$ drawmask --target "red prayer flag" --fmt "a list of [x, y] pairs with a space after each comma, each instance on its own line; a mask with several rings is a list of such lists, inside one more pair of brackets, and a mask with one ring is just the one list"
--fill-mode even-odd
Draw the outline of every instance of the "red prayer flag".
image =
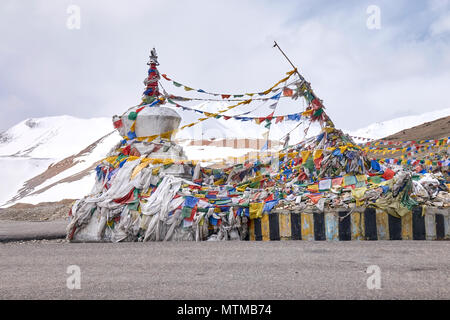
[[384, 179], [389, 180], [393, 178], [395, 174], [396, 173], [392, 170], [388, 168], [388, 169], [385, 170], [382, 176]]
[[316, 203], [321, 199], [323, 195], [319, 194], [320, 195], [306, 194], [307, 197], [311, 199], [314, 204], [318, 204]]
[[283, 95], [289, 97], [291, 97], [293, 94], [293, 90], [289, 88], [287, 88], [287, 87], [283, 89]]
[[123, 149], [121, 153], [124, 155], [129, 155], [131, 150], [131, 146], [129, 145]]
[[323, 159], [323, 156], [321, 156], [321, 157], [314, 160], [313, 161], [316, 169], [319, 170], [321, 166], [321, 163]]
[[114, 128], [117, 129], [123, 126], [122, 120], [120, 119], [114, 122], [113, 123]]
[[134, 199], [135, 201], [134, 194], [134, 188], [135, 190], [134, 186], [129, 192], [129, 193], [124, 196], [120, 198], [114, 199], [112, 200], [116, 203], [120, 203], [120, 204], [132, 202]]
[[312, 99], [312, 104], [314, 109], [318, 109], [322, 107], [322, 106], [319, 100], [318, 99], [314, 99], [313, 101]]
[[197, 211], [197, 205], [194, 205], [196, 206], [192, 209], [191, 214], [192, 215], [188, 218], [185, 218], [186, 221], [193, 221], [194, 219], [194, 217]]

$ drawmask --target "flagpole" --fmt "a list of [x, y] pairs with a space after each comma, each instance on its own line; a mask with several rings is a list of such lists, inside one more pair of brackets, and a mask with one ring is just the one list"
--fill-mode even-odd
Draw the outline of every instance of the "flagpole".
[[[283, 55], [288, 61], [295, 70], [300, 79], [301, 79], [302, 83], [306, 83], [305, 84], [310, 90], [311, 95], [312, 93], [313, 98], [317, 99], [322, 102], [315, 94], [312, 90], [310, 86], [310, 85], [298, 71], [294, 64], [291, 61], [284, 52], [279, 46], [275, 40], [274, 43], [273, 47], [277, 47]], [[327, 115], [328, 119], [328, 120], [332, 126], [333, 128], [334, 126], [334, 125], [330, 118]]]
[[275, 40], [274, 43], [273, 47], [277, 47], [283, 55], [295, 70], [295, 71], [298, 75], [302, 81], [306, 81], [305, 80], [302, 75], [298, 72], [297, 68], [291, 61], [284, 52], [279, 46]]
[[[287, 56], [284, 52], [279, 46], [275, 40], [274, 43], [273, 47], [277, 47], [283, 55], [291, 65], [292, 66], [302, 82], [306, 82], [303, 76], [299, 73], [297, 68]], [[297, 125], [285, 135], [280, 139], [284, 139], [286, 137], [302, 123], [303, 122], [299, 122], [299, 124]]]

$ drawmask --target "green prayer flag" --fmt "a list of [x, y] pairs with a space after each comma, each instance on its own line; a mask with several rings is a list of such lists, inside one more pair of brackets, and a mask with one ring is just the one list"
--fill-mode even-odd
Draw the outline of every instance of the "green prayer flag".
[[308, 91], [306, 91], [304, 95], [305, 97], [308, 101], [308, 103], [311, 103], [314, 98], [312, 94]]
[[146, 98], [145, 97], [144, 102], [145, 104], [149, 104], [155, 101], [157, 99], [153, 96], [150, 96]]
[[166, 169], [170, 167], [170, 165], [171, 167], [173, 163], [169, 163], [171, 164], [167, 164], [163, 165], [163, 168]]
[[313, 159], [314, 158], [310, 155], [306, 162], [303, 165], [303, 167], [307, 168], [311, 172], [313, 172], [315, 167]]
[[260, 181], [257, 181], [250, 183], [249, 188], [258, 188], [260, 184]]
[[136, 120], [137, 116], [137, 112], [130, 112], [128, 116], [128, 119], [131, 120]]
[[355, 185], [357, 182], [357, 180], [355, 176], [345, 176], [344, 179], [344, 185], [346, 186], [351, 185]]
[[191, 216], [193, 208], [187, 207], [183, 207], [182, 210], [182, 217], [187, 218], [189, 218]]
[[319, 116], [323, 113], [323, 109], [321, 108], [317, 110], [316, 110], [313, 115], [314, 116]]
[[379, 176], [371, 176], [373, 177], [369, 177], [369, 181], [373, 183], [378, 184], [381, 182], [381, 177]]

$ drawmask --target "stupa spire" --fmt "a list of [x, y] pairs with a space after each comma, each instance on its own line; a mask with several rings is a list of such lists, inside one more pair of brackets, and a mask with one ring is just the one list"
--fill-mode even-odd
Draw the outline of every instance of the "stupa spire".
[[148, 75], [144, 82], [146, 87], [142, 98], [143, 103], [146, 104], [152, 103], [154, 100], [158, 98], [160, 94], [159, 90], [158, 83], [160, 76], [157, 66], [159, 65], [157, 58], [158, 58], [155, 48], [153, 48], [149, 57], [149, 62], [146, 64], [149, 65]]

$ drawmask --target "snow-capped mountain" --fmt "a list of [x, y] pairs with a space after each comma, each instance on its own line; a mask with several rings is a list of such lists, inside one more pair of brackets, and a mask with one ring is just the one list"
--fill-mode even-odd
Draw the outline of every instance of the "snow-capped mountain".
[[[98, 161], [104, 158], [110, 149], [122, 139], [112, 127], [111, 118], [103, 118], [81, 119], [69, 116], [59, 116], [24, 120], [0, 135], [0, 178], [3, 182], [0, 186], [0, 206], [9, 206], [19, 202], [36, 204], [42, 202], [59, 201], [63, 199], [74, 199], [82, 197], [90, 191], [94, 181], [93, 169]], [[176, 138], [183, 146], [189, 159], [210, 159], [212, 154], [223, 157], [244, 155], [248, 152], [257, 150], [255, 146], [238, 149], [231, 147], [190, 145], [187, 141], [213, 138], [219, 139], [228, 138], [244, 138], [262, 139], [262, 135], [267, 129], [252, 122], [244, 122], [212, 118], [201, 123], [201, 125], [186, 129], [177, 134]], [[343, 131], [354, 136], [378, 139], [416, 125], [450, 115], [450, 108], [438, 111], [425, 113], [421, 115], [404, 117], [370, 125], [355, 131]], [[283, 135], [292, 130], [290, 143], [301, 140], [304, 136], [304, 125], [294, 121], [288, 121], [277, 125], [271, 125], [270, 140], [282, 139]], [[181, 126], [192, 122], [204, 115], [192, 111], [175, 108], [182, 118]], [[214, 112], [227, 105], [220, 103], [214, 104], [205, 104], [197, 107], [205, 111]], [[251, 112], [248, 116], [263, 116], [271, 113], [270, 109], [261, 108]], [[307, 136], [319, 133], [319, 128], [311, 128]]]
[[0, 135], [0, 156], [26, 157], [29, 158], [47, 158], [55, 160], [60, 160], [70, 155], [77, 153], [91, 143], [97, 140], [113, 130], [110, 118], [102, 118], [82, 119], [69, 116], [57, 116], [51, 117], [24, 120]]
[[[0, 173], [0, 178], [8, 183], [0, 184], [0, 206], [8, 206], [18, 202], [34, 203], [57, 201], [64, 199], [80, 198], [88, 192], [93, 184], [93, 168], [96, 162], [104, 158], [109, 151], [122, 139], [117, 131], [113, 130], [111, 118], [105, 118], [81, 119], [69, 116], [50, 117], [24, 120], [0, 135], [0, 165], [3, 169]], [[218, 119], [209, 119], [200, 126], [188, 128], [176, 136], [183, 146], [189, 159], [210, 159], [212, 154], [225, 157], [230, 156], [241, 156], [250, 151], [255, 151], [251, 148], [235, 149], [233, 147], [189, 145], [190, 139], [226, 138], [227, 133], [232, 132], [234, 137], [246, 137], [245, 131], [251, 137], [258, 137], [258, 126], [253, 124], [254, 128], [249, 130], [249, 126], [229, 126], [232, 122], [225, 123]], [[176, 108], [182, 119], [181, 125], [191, 123], [203, 115], [190, 111], [184, 111]]]
[[369, 138], [374, 139], [380, 139], [391, 135], [399, 131], [413, 127], [421, 124], [425, 122], [432, 121], [440, 118], [445, 117], [450, 115], [450, 108], [435, 111], [423, 113], [424, 114], [401, 117], [386, 121], [374, 123], [366, 127], [357, 130], [351, 131], [343, 131], [353, 136]]
[[[67, 178], [88, 168], [96, 161], [105, 155], [113, 145], [121, 138], [111, 127], [111, 120], [107, 118], [80, 119], [68, 116], [50, 117], [24, 120], [0, 135], [0, 165], [2, 169], [0, 176], [6, 183], [0, 184], [0, 206], [8, 201], [12, 204], [36, 190], [45, 188], [55, 182]], [[64, 198], [65, 194], [78, 193], [76, 183], [61, 184], [63, 191], [53, 190], [56, 199], [60, 195]], [[48, 200], [53, 202], [53, 197], [49, 196]], [[43, 201], [48, 201], [45, 197]]]

